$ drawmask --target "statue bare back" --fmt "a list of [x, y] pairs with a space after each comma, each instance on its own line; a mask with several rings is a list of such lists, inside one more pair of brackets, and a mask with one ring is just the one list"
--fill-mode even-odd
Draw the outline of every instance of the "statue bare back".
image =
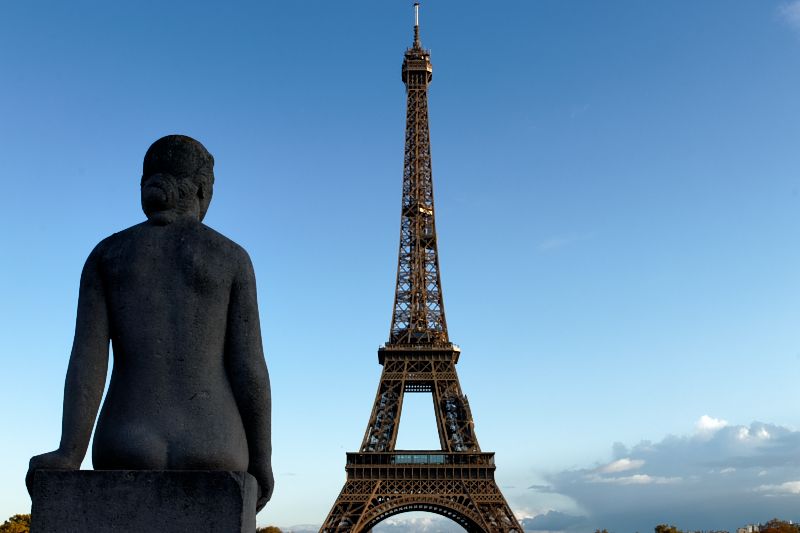
[[85, 455], [104, 387], [111, 342], [115, 356], [108, 392], [97, 423], [92, 452], [94, 469], [247, 471], [257, 479], [260, 490], [258, 510], [270, 499], [274, 484], [271, 466], [271, 401], [269, 379], [262, 348], [254, 272], [248, 255], [242, 247], [201, 223], [210, 202], [213, 184], [213, 157], [194, 139], [173, 134], [154, 142], [145, 156], [141, 188], [142, 206], [148, 220], [100, 241], [87, 259], [81, 277], [75, 337], [66, 378], [61, 442], [58, 450], [32, 458], [27, 480], [30, 491], [33, 472], [38, 469], [77, 469]]

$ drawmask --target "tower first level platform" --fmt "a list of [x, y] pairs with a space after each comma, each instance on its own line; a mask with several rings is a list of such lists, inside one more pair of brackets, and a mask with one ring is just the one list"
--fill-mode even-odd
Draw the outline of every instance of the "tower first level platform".
[[452, 453], [427, 451], [347, 453], [347, 480], [322, 529], [326, 532], [353, 531], [367, 531], [386, 518], [408, 511], [428, 511], [450, 518], [470, 532], [519, 532], [523, 531], [510, 511], [494, 479], [494, 453]]

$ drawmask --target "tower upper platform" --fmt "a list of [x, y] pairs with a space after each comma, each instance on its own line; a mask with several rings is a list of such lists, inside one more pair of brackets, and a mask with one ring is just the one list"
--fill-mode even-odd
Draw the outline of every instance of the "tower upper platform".
[[412, 46], [406, 50], [401, 73], [402, 79], [408, 88], [418, 88], [425, 87], [432, 79], [432, 65], [430, 59], [430, 51], [423, 48], [421, 44], [419, 30], [419, 18], [418, 13], [419, 3], [415, 4], [415, 15], [414, 38]]

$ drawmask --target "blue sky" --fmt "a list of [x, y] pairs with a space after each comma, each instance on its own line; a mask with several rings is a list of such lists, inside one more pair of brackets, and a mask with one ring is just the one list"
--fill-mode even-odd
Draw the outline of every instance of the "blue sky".
[[[778, 515], [800, 521], [800, 282], [800, 97], [800, 2], [785, 0], [564, 1], [544, 0], [489, 3], [432, 0], [422, 5], [422, 41], [432, 51], [431, 128], [441, 267], [450, 338], [464, 350], [458, 368], [483, 449], [497, 452], [497, 480], [528, 529], [643, 531], [666, 519], [686, 528], [729, 528]], [[273, 384], [276, 493], [259, 524], [320, 524], [343, 484], [345, 452], [359, 448], [380, 372], [375, 349], [388, 338], [397, 254], [405, 97], [399, 69], [413, 21], [410, 2], [135, 2], [79, 2], [5, 2], [0, 7], [0, 166], [4, 192], [0, 325], [3, 382], [0, 412], [6, 432], [0, 448], [0, 516], [29, 509], [23, 481], [28, 458], [58, 445], [63, 380], [72, 338], [79, 275], [85, 257], [100, 238], [143, 220], [137, 195], [142, 156], [152, 140], [173, 132], [201, 140], [216, 157], [216, 192], [205, 222], [247, 248], [256, 268], [266, 353]], [[425, 404], [414, 397], [401, 423], [400, 438], [408, 447], [424, 447], [436, 439]]]

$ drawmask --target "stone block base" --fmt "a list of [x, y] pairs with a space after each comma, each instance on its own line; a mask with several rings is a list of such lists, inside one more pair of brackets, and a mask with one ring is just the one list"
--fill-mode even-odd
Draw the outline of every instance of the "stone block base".
[[35, 472], [32, 501], [32, 533], [129, 533], [154, 532], [170, 533], [187, 532], [254, 533], [258, 487], [254, 477], [245, 472], [202, 471], [66, 471], [45, 470]]

